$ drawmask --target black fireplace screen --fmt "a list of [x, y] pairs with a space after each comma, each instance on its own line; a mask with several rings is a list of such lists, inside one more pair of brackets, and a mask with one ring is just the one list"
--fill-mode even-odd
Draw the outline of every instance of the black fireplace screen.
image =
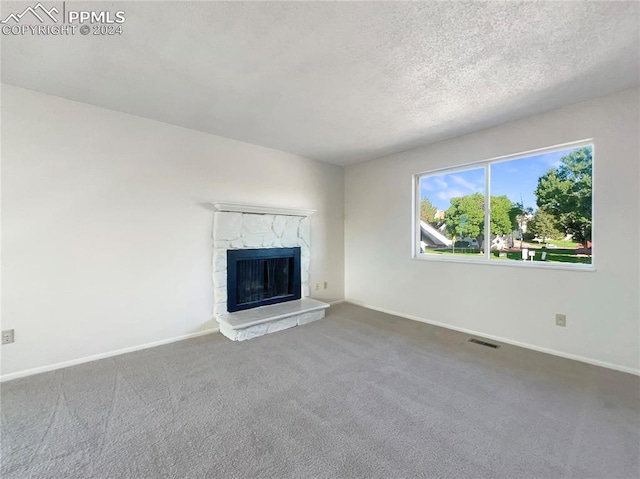
[[232, 312], [301, 298], [300, 247], [290, 248], [227, 250], [227, 310]]

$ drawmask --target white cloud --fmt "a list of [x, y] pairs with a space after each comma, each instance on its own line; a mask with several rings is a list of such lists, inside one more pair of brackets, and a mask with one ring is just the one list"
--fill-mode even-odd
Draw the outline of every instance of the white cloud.
[[568, 151], [562, 151], [560, 152], [556, 152], [543, 155], [540, 158], [541, 162], [551, 168], [558, 168], [562, 163], [560, 159], [568, 153]]
[[466, 196], [465, 192], [462, 191], [457, 189], [451, 188], [451, 189], [437, 193], [437, 197], [442, 200], [449, 200], [452, 198]]
[[448, 183], [442, 179], [437, 177], [433, 179], [435, 180], [434, 181], [438, 187], [442, 188], [446, 188], [448, 187]]
[[424, 190], [429, 191], [434, 191], [440, 189], [444, 189], [448, 187], [448, 183], [438, 177], [433, 177], [429, 178], [422, 179], [422, 185]]
[[477, 192], [482, 191], [480, 187], [458, 175], [450, 175], [450, 176], [454, 183], [467, 189], [471, 191], [472, 192]]

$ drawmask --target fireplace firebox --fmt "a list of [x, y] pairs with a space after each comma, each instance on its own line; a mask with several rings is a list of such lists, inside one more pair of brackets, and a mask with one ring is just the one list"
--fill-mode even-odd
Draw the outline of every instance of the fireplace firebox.
[[227, 251], [227, 308], [229, 312], [233, 312], [281, 302], [296, 300], [301, 298], [301, 284], [300, 247], [286, 248], [241, 249]]

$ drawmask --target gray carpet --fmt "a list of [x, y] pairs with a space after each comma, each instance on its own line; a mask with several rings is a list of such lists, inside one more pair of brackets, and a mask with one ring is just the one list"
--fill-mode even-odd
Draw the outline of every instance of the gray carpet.
[[469, 336], [345, 304], [332, 307], [324, 320], [239, 344], [215, 334], [2, 384], [2, 478], [346, 478], [637, 478], [640, 473], [640, 380], [636, 377], [505, 345], [496, 350], [466, 342]]

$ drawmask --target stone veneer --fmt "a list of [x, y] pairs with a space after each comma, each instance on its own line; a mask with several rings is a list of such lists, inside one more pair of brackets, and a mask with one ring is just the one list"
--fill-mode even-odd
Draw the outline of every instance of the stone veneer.
[[214, 250], [213, 257], [214, 313], [216, 317], [227, 313], [227, 249], [242, 249], [288, 247], [301, 247], [301, 275], [302, 297], [309, 297], [310, 232], [310, 221], [309, 217], [280, 214], [260, 214], [230, 211], [215, 211], [214, 216], [213, 241]]
[[221, 333], [228, 338], [235, 341], [243, 341], [316, 321], [325, 317], [325, 311], [330, 305], [311, 298], [301, 298], [301, 299], [274, 304], [223, 315], [217, 317]]

